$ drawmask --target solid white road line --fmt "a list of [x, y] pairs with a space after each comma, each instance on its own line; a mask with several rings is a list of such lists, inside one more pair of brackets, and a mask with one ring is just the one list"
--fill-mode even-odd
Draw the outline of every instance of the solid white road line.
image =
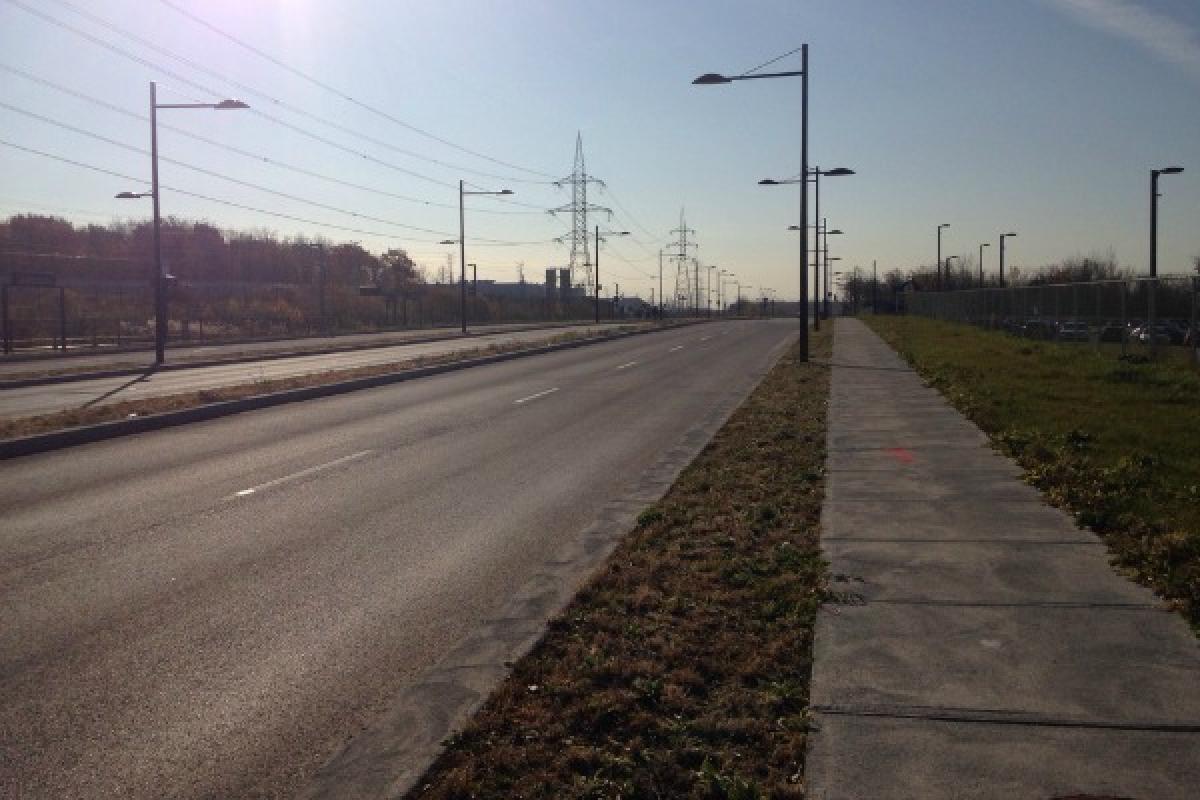
[[373, 450], [365, 450], [328, 462], [321, 464], [245, 489], [236, 492], [234, 496], [239, 497], [245, 497], [275, 486], [320, 472], [343, 464], [363, 458], [373, 453]]
[[700, 338], [701, 343], [702, 342], [707, 341], [712, 337], [710, 336], [705, 336]]
[[622, 370], [636, 365], [640, 362], [632, 361], [625, 364], [620, 365], [615, 368], [617, 370]]
[[683, 349], [683, 345], [680, 345], [670, 348], [669, 352], [674, 352]]
[[527, 402], [553, 393], [559, 391], [559, 387], [555, 387], [514, 401], [514, 404], [523, 404]]

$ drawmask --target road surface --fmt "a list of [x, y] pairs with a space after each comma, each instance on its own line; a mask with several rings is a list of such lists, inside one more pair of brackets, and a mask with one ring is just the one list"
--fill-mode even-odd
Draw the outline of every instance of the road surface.
[[18, 418], [147, 398], [178, 394], [353, 368], [395, 363], [422, 357], [438, 356], [490, 347], [540, 342], [566, 333], [583, 334], [612, 329], [610, 324], [565, 328], [525, 330], [355, 350], [155, 372], [148, 371], [142, 375], [101, 378], [5, 389], [0, 391], [0, 418]]
[[0, 463], [0, 786], [0, 796], [28, 798], [291, 797], [430, 667], [530, 581], [551, 554], [580, 535], [605, 505], [632, 493], [664, 451], [704, 438], [742, 400], [796, 332], [794, 320], [691, 327], [458, 372]]

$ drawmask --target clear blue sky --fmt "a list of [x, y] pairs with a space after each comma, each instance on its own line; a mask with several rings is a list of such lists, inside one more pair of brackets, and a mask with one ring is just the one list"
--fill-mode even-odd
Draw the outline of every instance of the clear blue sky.
[[[148, 81], [160, 81], [160, 103], [243, 97], [253, 112], [162, 111], [159, 121], [321, 174], [441, 205], [425, 205], [303, 176], [162, 130], [161, 155], [331, 206], [318, 208], [163, 163], [163, 184], [255, 207], [376, 233], [352, 233], [274, 218], [163, 190], [163, 214], [208, 220], [223, 227], [354, 240], [375, 251], [401, 246], [434, 272], [450, 249], [435, 242], [457, 235], [457, 179], [515, 190], [520, 207], [477, 198], [468, 212], [468, 236], [534, 244], [470, 244], [468, 255], [484, 277], [513, 280], [519, 260], [532, 280], [568, 255], [553, 241], [569, 224], [538, 210], [568, 203], [568, 193], [538, 180], [570, 173], [576, 132], [582, 132], [589, 171], [609, 184], [590, 199], [618, 211], [610, 225], [637, 235], [606, 244], [601, 261], [606, 289], [645, 295], [657, 284], [658, 252], [684, 207], [703, 262], [735, 270], [748, 283], [795, 295], [797, 191], [755, 185], [760, 178], [799, 172], [799, 79], [779, 79], [700, 88], [689, 83], [702, 72], [738, 73], [808, 41], [811, 47], [813, 164], [854, 167], [858, 175], [824, 182], [821, 212], [846, 232], [834, 249], [846, 266], [908, 267], [934, 262], [936, 224], [950, 223], [944, 252], [974, 259], [979, 242], [993, 242], [984, 265], [994, 272], [997, 234], [1015, 229], [1009, 263], [1030, 267], [1111, 248], [1123, 265], [1146, 269], [1149, 169], [1179, 163], [1188, 172], [1162, 179], [1160, 272], [1185, 272], [1200, 249], [1200, 5], [1193, 0], [647, 0], [486, 2], [482, 0], [169, 0], [219, 27], [401, 121], [464, 148], [534, 172], [490, 162], [368, 112], [233, 44], [155, 0], [19, 0], [26, 5], [152, 62], [141, 65], [0, 0], [0, 62], [136, 114], [146, 114]], [[0, 145], [0, 211], [58, 209], [80, 222], [146, 215], [149, 201], [114, 201], [112, 194], [149, 183], [148, 158], [0, 107], [1, 139], [142, 178], [131, 183]], [[0, 69], [3, 102], [140, 148], [148, 147], [148, 125]], [[154, 51], [70, 10], [71, 5], [254, 89], [252, 93]], [[280, 127], [259, 111], [392, 166], [387, 167]], [[280, 107], [273, 99], [350, 130], [338, 130]], [[797, 56], [775, 66], [798, 69]]]

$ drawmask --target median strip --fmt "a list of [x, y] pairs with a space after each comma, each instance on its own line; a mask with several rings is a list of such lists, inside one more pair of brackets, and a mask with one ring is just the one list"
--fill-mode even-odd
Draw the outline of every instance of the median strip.
[[169, 396], [146, 398], [25, 418], [0, 420], [0, 458], [10, 458], [230, 415], [236, 413], [381, 386], [451, 371], [639, 335], [646, 335], [697, 322], [687, 321], [659, 327], [606, 331], [598, 335], [566, 333], [537, 342], [512, 343], [447, 354], [419, 357], [400, 362], [277, 379]]
[[827, 593], [817, 534], [823, 491], [824, 425], [829, 373], [816, 360], [829, 358], [828, 332], [813, 334], [814, 362], [800, 363], [791, 349], [655, 506], [645, 509], [602, 569], [549, 625], [547, 632], [461, 732], [450, 738], [442, 755], [408, 795], [409, 799], [482, 797], [803, 797], [812, 633], [816, 609]]

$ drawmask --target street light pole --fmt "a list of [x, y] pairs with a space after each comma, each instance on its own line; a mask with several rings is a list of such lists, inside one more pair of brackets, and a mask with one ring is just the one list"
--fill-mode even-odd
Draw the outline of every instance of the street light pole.
[[1152, 278], [1157, 277], [1157, 238], [1158, 192], [1158, 184], [1159, 176], [1165, 174], [1178, 174], [1184, 171], [1182, 167], [1175, 166], [1151, 170], [1151, 203], [1150, 226], [1150, 252], [1149, 271]]
[[936, 287], [939, 292], [942, 288], [942, 229], [950, 227], [950, 224], [939, 224], [937, 228], [937, 282]]
[[[595, 322], [599, 324], [600, 318], [600, 285], [599, 270], [600, 252], [601, 232], [599, 226], [595, 225], [595, 232], [594, 293]], [[603, 235], [629, 235], [629, 231], [605, 231]], [[660, 267], [660, 293], [661, 291], [661, 265]], [[661, 264], [661, 249], [660, 251], [660, 266]]]
[[742, 80], [799, 76], [802, 80], [801, 93], [801, 163], [800, 222], [802, 233], [800, 240], [800, 293], [801, 321], [799, 337], [799, 360], [806, 363], [809, 359], [808, 304], [808, 243], [807, 239], [808, 221], [808, 197], [806, 179], [809, 173], [808, 160], [808, 91], [809, 75], [808, 44], [801, 44], [801, 70], [776, 73], [748, 73], [736, 76], [728, 76], [712, 73], [702, 75], [693, 80], [693, 84], [704, 85], [721, 84]]
[[1000, 235], [999, 244], [999, 284], [1002, 288], [1005, 284], [1004, 272], [1005, 264], [1005, 242], [1006, 238], [1018, 236], [1015, 232], [1005, 233]]
[[659, 256], [659, 295], [658, 299], [659, 303], [659, 313], [660, 321], [664, 316], [664, 309], [665, 307], [663, 295], [663, 249], [660, 247]]
[[983, 249], [990, 246], [990, 243], [981, 243], [979, 246], [979, 261], [978, 265], [979, 271], [979, 284], [980, 288], [984, 288], [984, 278], [983, 255]]
[[217, 110], [232, 110], [249, 108], [246, 103], [233, 99], [226, 99], [213, 103], [158, 104], [156, 82], [150, 81], [150, 92], [151, 154], [152, 162], [152, 187], [150, 193], [121, 192], [115, 196], [120, 199], [136, 199], [148, 196], [152, 197], [153, 217], [154, 272], [153, 283], [155, 302], [155, 364], [162, 365], [165, 361], [165, 352], [168, 330], [168, 310], [166, 277], [163, 267], [161, 240], [161, 226], [158, 147], [157, 140], [157, 109], [170, 109], [203, 108]]
[[465, 181], [460, 178], [459, 185], [460, 236], [458, 240], [442, 240], [439, 244], [448, 245], [458, 244], [460, 248], [460, 311], [461, 331], [463, 335], [467, 333], [465, 263], [465, 196], [490, 195], [512, 195], [513, 191], [509, 189], [491, 190], [465, 191]]

